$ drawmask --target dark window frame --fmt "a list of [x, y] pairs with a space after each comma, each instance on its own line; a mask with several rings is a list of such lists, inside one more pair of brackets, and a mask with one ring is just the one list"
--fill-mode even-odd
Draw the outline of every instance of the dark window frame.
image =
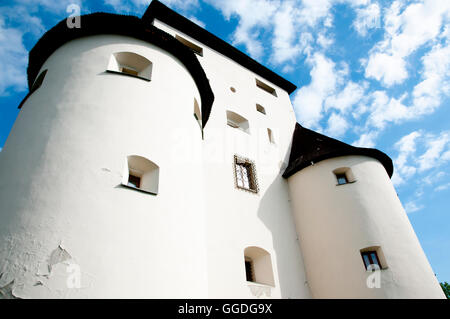
[[[234, 167], [235, 184], [236, 188], [257, 194], [259, 192], [259, 188], [256, 174], [256, 170], [254, 162], [246, 158], [239, 157], [235, 154], [233, 164], [234, 162], [233, 169]], [[246, 168], [247, 175], [247, 179], [249, 183], [249, 188], [239, 185], [239, 180], [244, 180], [244, 176], [238, 176], [239, 173], [237, 166], [244, 167]], [[242, 169], [239, 170], [242, 174]]]
[[[361, 256], [366, 270], [368, 270], [368, 267], [373, 264], [378, 265], [378, 266], [380, 270], [383, 268], [382, 266], [376, 250], [372, 250], [368, 251], [365, 251], [361, 252]], [[367, 264], [365, 259], [364, 256], [367, 256], [369, 261], [369, 264]], [[375, 259], [377, 260], [373, 260], [372, 255], [375, 255]], [[374, 271], [376, 270], [371, 270]]]

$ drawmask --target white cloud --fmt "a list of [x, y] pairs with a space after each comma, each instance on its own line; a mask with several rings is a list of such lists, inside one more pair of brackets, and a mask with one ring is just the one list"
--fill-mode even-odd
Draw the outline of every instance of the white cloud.
[[405, 203], [405, 210], [408, 214], [411, 213], [418, 211], [424, 208], [424, 205], [420, 205], [413, 201], [412, 201]]
[[335, 63], [320, 53], [315, 52], [313, 56], [308, 59], [308, 63], [312, 66], [310, 73], [311, 77], [311, 81], [309, 85], [304, 86], [298, 90], [293, 99], [293, 104], [298, 120], [307, 127], [316, 127], [322, 116], [324, 100], [335, 91], [336, 84], [339, 80], [338, 78], [341, 73], [337, 72], [335, 68]]
[[345, 134], [345, 133], [349, 127], [349, 124], [346, 119], [342, 116], [335, 113], [331, 113], [333, 114], [328, 118], [328, 127], [326, 131], [326, 134], [331, 136], [335, 138], [337, 138]]
[[205, 0], [221, 11], [225, 18], [229, 20], [232, 16], [236, 16], [240, 19], [238, 25], [232, 36], [232, 43], [235, 45], [243, 44], [251, 56], [255, 58], [260, 58], [263, 54], [264, 48], [259, 38], [262, 31], [267, 28], [270, 28], [273, 23], [273, 17], [279, 6], [279, 1], [259, 0], [250, 0], [246, 1], [234, 0]]
[[202, 21], [201, 21], [195, 17], [193, 16], [188, 17], [189, 21], [190, 20], [201, 27], [204, 28], [206, 27], [206, 24]]
[[292, 2], [283, 2], [281, 6], [274, 15], [274, 32], [272, 44], [273, 52], [271, 59], [274, 63], [279, 64], [291, 60], [291, 61], [301, 53], [301, 45], [296, 40], [297, 33], [296, 31], [295, 18], [298, 14], [297, 9], [294, 7]]
[[379, 133], [378, 131], [372, 131], [365, 133], [361, 134], [360, 138], [356, 141], [352, 143], [353, 146], [360, 147], [372, 148], [375, 147], [375, 139], [378, 137]]
[[[421, 179], [425, 184], [430, 185], [434, 183], [445, 176], [445, 172], [436, 170], [450, 160], [450, 157], [447, 158], [446, 153], [450, 151], [450, 132], [444, 131], [437, 135], [429, 133], [426, 134], [420, 131], [414, 131], [409, 134], [402, 137], [399, 141], [393, 145], [398, 152], [398, 156], [394, 160], [394, 169], [393, 184], [400, 185], [404, 183], [414, 175], [420, 173], [431, 170], [433, 173]], [[420, 146], [421, 155], [417, 155], [417, 150]]]
[[441, 156], [446, 149], [450, 146], [450, 132], [443, 132], [438, 136], [432, 136], [428, 137], [426, 142], [427, 150], [419, 157], [418, 162], [420, 171], [424, 171], [441, 165], [441, 164], [446, 161], [445, 155], [443, 158]]
[[18, 92], [25, 91], [27, 87], [26, 69], [27, 65], [27, 55], [28, 53], [24, 46], [22, 41], [23, 33], [18, 29], [6, 27], [3, 19], [0, 15], [0, 96], [8, 94], [7, 91], [10, 89]]
[[419, 115], [433, 112], [441, 103], [442, 96], [448, 96], [450, 93], [450, 45], [444, 46], [437, 44], [422, 59], [424, 67], [422, 75], [423, 80], [413, 88], [413, 98], [414, 112]]
[[368, 30], [373, 28], [380, 27], [380, 8], [378, 3], [372, 3], [367, 6], [363, 8], [356, 8], [356, 14], [357, 16], [353, 24], [353, 26], [358, 33], [358, 34], [362, 36], [366, 36]]
[[393, 182], [395, 185], [399, 185], [405, 182], [405, 178], [409, 177], [416, 173], [417, 168], [414, 166], [408, 165], [410, 158], [416, 151], [416, 139], [422, 135], [419, 131], [415, 131], [402, 137], [399, 141], [395, 143], [394, 147], [398, 150], [399, 154], [394, 161], [395, 173], [395, 178], [393, 178]]
[[365, 76], [382, 82], [385, 86], [389, 87], [395, 84], [402, 83], [408, 76], [406, 61], [405, 59], [423, 45], [436, 38], [439, 34], [444, 21], [448, 21], [448, 17], [450, 12], [450, 1], [446, 0], [425, 0], [410, 4], [402, 11], [402, 2], [396, 1], [386, 10], [385, 17], [385, 38], [373, 47], [365, 67]]
[[438, 191], [443, 191], [449, 189], [450, 187], [450, 182], [445, 184], [440, 185], [433, 190], [440, 192]]
[[345, 87], [344, 89], [337, 94], [329, 96], [326, 100], [326, 109], [334, 108], [342, 112], [346, 112], [363, 98], [365, 92], [365, 88], [361, 85], [350, 81]]

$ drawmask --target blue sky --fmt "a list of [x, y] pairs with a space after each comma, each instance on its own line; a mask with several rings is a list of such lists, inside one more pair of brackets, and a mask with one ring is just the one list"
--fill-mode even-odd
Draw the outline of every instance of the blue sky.
[[[415, 1], [333, 0], [164, 0], [162, 2], [233, 45], [297, 85], [298, 89], [290, 96], [300, 124], [357, 146], [374, 147], [386, 152], [394, 161], [395, 171], [393, 181], [410, 220], [439, 280], [450, 282], [450, 153], [450, 0]], [[17, 107], [27, 92], [26, 78], [27, 54], [44, 32], [69, 15], [65, 10], [70, 3], [79, 4], [82, 14], [101, 11], [141, 16], [150, 1], [142, 0], [19, 0], [13, 1], [3, 0], [0, 4], [0, 149], [2, 148], [18, 113]]]

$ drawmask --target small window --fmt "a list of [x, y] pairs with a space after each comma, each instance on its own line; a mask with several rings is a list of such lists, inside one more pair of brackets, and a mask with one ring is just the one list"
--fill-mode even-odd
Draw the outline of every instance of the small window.
[[272, 264], [271, 257], [270, 253], [263, 249], [258, 247], [253, 246], [251, 247], [247, 247], [244, 251], [244, 263], [245, 267], [246, 279], [249, 282], [253, 282], [273, 286], [275, 286]]
[[134, 187], [136, 188], [140, 188], [141, 177], [135, 176], [131, 174], [129, 174], [128, 182], [128, 186]]
[[140, 55], [130, 52], [117, 52], [112, 55], [109, 62], [107, 71], [109, 72], [122, 74], [140, 78], [145, 80], [150, 81], [151, 77], [152, 69], [152, 62], [146, 58]]
[[337, 181], [339, 185], [345, 184], [349, 182], [348, 181], [346, 175], [341, 173], [342, 174], [336, 174]]
[[369, 270], [382, 269], [381, 264], [380, 262], [376, 251], [364, 251], [366, 252], [361, 252], [361, 257], [362, 255], [363, 260], [366, 270]]
[[178, 35], [176, 35], [175, 38], [183, 44], [189, 48], [195, 53], [200, 56], [203, 56], [203, 49], [199, 46]]
[[125, 186], [143, 191], [149, 193], [156, 195], [158, 193], [159, 179], [159, 168], [156, 164], [149, 160], [145, 158], [140, 156], [133, 155], [127, 157], [127, 162], [124, 171], [122, 184]]
[[360, 250], [361, 256], [366, 270], [371, 271], [379, 270], [388, 268], [385, 257], [383, 251], [380, 246], [371, 246]]
[[227, 110], [226, 115], [227, 113], [227, 125], [231, 127], [239, 129], [247, 133], [249, 133], [249, 124], [248, 120], [238, 114], [234, 112], [230, 111]]
[[257, 79], [256, 80], [256, 86], [261, 89], [275, 96], [277, 96], [276, 91], [274, 88], [261, 81]]
[[342, 168], [335, 169], [333, 172], [337, 181], [337, 185], [344, 185], [350, 183], [352, 183], [356, 181], [352, 171], [350, 168], [346, 167], [340, 167]]
[[272, 130], [269, 128], [267, 128], [269, 142], [273, 144], [275, 144], [275, 142]]
[[265, 115], [266, 113], [265, 108], [259, 104], [256, 104], [256, 110], [261, 113]]
[[254, 163], [247, 159], [241, 158], [235, 155], [234, 159], [235, 177], [235, 183], [237, 188], [249, 191], [254, 193], [258, 193], [258, 188]]

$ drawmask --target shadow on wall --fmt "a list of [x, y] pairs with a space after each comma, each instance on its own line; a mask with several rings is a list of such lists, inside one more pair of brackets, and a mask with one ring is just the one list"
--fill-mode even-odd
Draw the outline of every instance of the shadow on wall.
[[[271, 233], [273, 242], [274, 254], [271, 262], [277, 266], [278, 278], [280, 287], [281, 298], [311, 298], [310, 290], [307, 284], [302, 255], [293, 216], [290, 205], [287, 180], [281, 176], [285, 169], [285, 164], [280, 168], [280, 172], [270, 185], [261, 196], [260, 203], [257, 214], [260, 219]], [[284, 163], [288, 163], [290, 148], [284, 159]]]

